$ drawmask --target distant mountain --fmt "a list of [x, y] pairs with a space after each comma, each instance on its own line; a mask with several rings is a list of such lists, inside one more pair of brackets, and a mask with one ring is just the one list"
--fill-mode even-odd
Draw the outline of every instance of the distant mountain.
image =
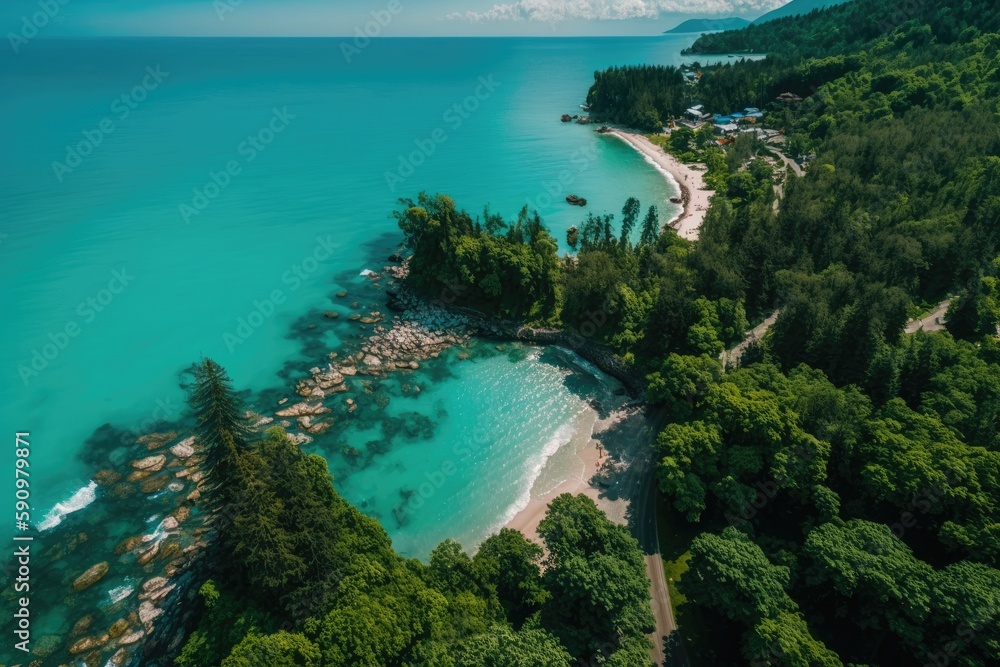
[[673, 28], [664, 32], [664, 34], [699, 33], [738, 29], [743, 28], [750, 25], [750, 21], [737, 17], [713, 19], [690, 19], [685, 21]]
[[816, 9], [821, 9], [825, 7], [841, 4], [848, 0], [792, 0], [785, 5], [765, 14], [753, 21], [754, 24], [759, 24], [779, 18], [801, 14], [807, 14]]

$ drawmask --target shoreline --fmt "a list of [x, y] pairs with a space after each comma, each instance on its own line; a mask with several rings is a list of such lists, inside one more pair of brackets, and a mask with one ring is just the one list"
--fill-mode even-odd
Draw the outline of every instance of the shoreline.
[[[612, 437], [609, 432], [638, 413], [636, 409], [623, 406], [617, 408], [603, 419], [594, 411], [581, 418], [581, 423], [593, 418], [589, 432], [577, 436], [576, 451], [572, 453], [574, 471], [566, 476], [553, 487], [545, 490], [538, 489], [539, 483], [557, 462], [558, 453], [552, 456], [533, 485], [527, 505], [511, 518], [504, 527], [519, 531], [532, 541], [543, 544], [537, 532], [539, 523], [545, 518], [549, 505], [557, 496], [567, 493], [574, 495], [583, 494], [591, 498], [602, 512], [611, 520], [625, 526], [629, 501], [619, 495], [615, 500], [606, 497], [610, 484], [595, 481], [620, 471], [622, 461], [611, 454], [604, 440]], [[573, 441], [564, 446], [575, 446]], [[617, 442], [618, 447], [627, 443]]]
[[710, 205], [710, 200], [714, 192], [706, 189], [703, 172], [683, 163], [654, 144], [641, 134], [616, 128], [606, 133], [625, 142], [650, 161], [666, 176], [676, 184], [680, 190], [683, 208], [681, 214], [668, 222], [663, 226], [672, 228], [682, 237], [694, 241], [699, 238], [700, 227], [704, 220]]

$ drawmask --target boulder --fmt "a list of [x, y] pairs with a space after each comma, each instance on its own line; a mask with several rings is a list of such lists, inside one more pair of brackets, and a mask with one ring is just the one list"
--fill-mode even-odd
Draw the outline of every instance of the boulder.
[[102, 636], [91, 636], [82, 638], [70, 646], [69, 653], [74, 655], [86, 652], [102, 646], [109, 640], [109, 635], [104, 635]]
[[113, 623], [108, 632], [110, 638], [114, 639], [125, 633], [129, 627], [129, 621], [125, 618], [121, 618]]
[[123, 540], [115, 547], [115, 555], [122, 555], [132, 551], [144, 543], [142, 536], [133, 536]]
[[110, 665], [114, 667], [122, 667], [125, 665], [127, 658], [127, 652], [125, 648], [119, 648], [112, 656], [109, 661]]
[[148, 580], [142, 584], [143, 591], [148, 592], [154, 591], [163, 587], [168, 583], [168, 579], [164, 577], [155, 577]]
[[142, 602], [138, 611], [140, 622], [145, 624], [153, 620], [162, 614], [162, 610], [157, 608], [149, 601]]
[[176, 457], [180, 459], [188, 458], [194, 454], [194, 437], [192, 436], [178, 443], [170, 448], [171, 453]]
[[275, 413], [280, 417], [297, 417], [305, 415], [314, 416], [330, 412], [330, 409], [324, 406], [320, 403], [312, 404], [306, 402], [302, 402]]
[[138, 565], [145, 565], [151, 561], [157, 554], [161, 543], [156, 542], [149, 548], [141, 552], [137, 560]]
[[137, 460], [131, 462], [131, 466], [135, 469], [144, 471], [155, 472], [161, 470], [166, 462], [166, 457], [163, 455], [156, 455]]
[[109, 564], [106, 562], [101, 562], [91, 567], [78, 577], [73, 583], [73, 589], [76, 591], [81, 591], [89, 587], [103, 578], [109, 572]]
[[136, 643], [144, 637], [145, 633], [141, 628], [137, 630], [123, 636], [118, 642], [123, 645], [128, 645]]

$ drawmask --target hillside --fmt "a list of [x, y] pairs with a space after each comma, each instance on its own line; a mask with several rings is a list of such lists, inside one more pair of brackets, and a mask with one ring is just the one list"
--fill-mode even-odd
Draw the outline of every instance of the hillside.
[[662, 33], [664, 34], [674, 34], [697, 33], [740, 29], [750, 25], [750, 21], [737, 17], [729, 17], [718, 19], [709, 19], [703, 18], [686, 20], [675, 27]]
[[752, 22], [755, 24], [760, 24], [780, 18], [791, 16], [807, 14], [816, 9], [832, 6], [846, 2], [848, 0], [792, 0], [785, 5], [775, 9], [759, 17]]

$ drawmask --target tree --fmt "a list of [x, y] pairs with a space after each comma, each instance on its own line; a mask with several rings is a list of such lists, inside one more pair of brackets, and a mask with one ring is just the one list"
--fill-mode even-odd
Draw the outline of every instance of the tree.
[[623, 247], [629, 247], [631, 235], [633, 229], [637, 221], [641, 208], [639, 200], [631, 196], [626, 202], [622, 210], [622, 220], [621, 235], [619, 243]]
[[808, 581], [814, 584], [829, 582], [839, 594], [858, 603], [854, 611], [862, 623], [884, 624], [910, 647], [920, 647], [932, 602], [933, 569], [928, 565], [916, 559], [908, 547], [892, 533], [888, 526], [861, 520], [851, 520], [843, 524], [827, 523], [813, 530], [807, 537], [803, 549], [813, 564]]
[[542, 548], [517, 531], [502, 527], [499, 533], [491, 536], [481, 545], [474, 558], [474, 564], [481, 576], [493, 586], [511, 624], [518, 630], [528, 618], [537, 612], [549, 597], [542, 585], [540, 565], [543, 553]]
[[547, 517], [540, 522], [538, 531], [547, 548], [543, 578], [546, 588], [553, 595], [542, 611], [543, 626], [552, 631], [576, 658], [588, 658], [600, 654], [609, 655], [608, 646], [616, 647], [622, 638], [630, 637], [641, 641], [655, 626], [650, 605], [649, 583], [641, 549], [626, 527], [611, 523], [588, 496], [563, 494], [550, 503]]
[[209, 489], [208, 500], [212, 508], [224, 507], [233, 500], [245, 479], [241, 469], [244, 464], [241, 458], [248, 450], [248, 440], [251, 434], [251, 429], [240, 401], [225, 370], [210, 358], [192, 367], [194, 381], [189, 400], [197, 418], [196, 435], [205, 452], [205, 474]]
[[773, 565], [760, 548], [749, 537], [730, 526], [719, 535], [704, 532], [692, 541], [690, 566], [681, 583], [681, 590], [687, 597], [695, 599], [748, 626], [753, 626], [765, 619], [777, 619], [782, 613], [796, 612], [797, 606], [785, 592], [790, 582], [790, 573], [787, 567]]
[[258, 667], [264, 665], [271, 667], [321, 667], [321, 654], [317, 646], [300, 634], [291, 634], [284, 631], [274, 634], [265, 636], [254, 634], [247, 635], [221, 663], [221, 667]]
[[842, 663], [836, 654], [811, 635], [804, 619], [797, 613], [786, 612], [780, 614], [775, 618], [766, 618], [756, 625], [748, 636], [745, 654], [754, 665], [772, 665], [776, 667], [842, 667]]
[[505, 626], [495, 626], [487, 632], [477, 635], [460, 644], [457, 650], [455, 667], [570, 667], [573, 663], [571, 657], [553, 636], [544, 630], [525, 628], [516, 632]]
[[640, 239], [640, 245], [650, 245], [655, 243], [660, 234], [660, 226], [657, 208], [654, 204], [649, 208], [643, 222]]

